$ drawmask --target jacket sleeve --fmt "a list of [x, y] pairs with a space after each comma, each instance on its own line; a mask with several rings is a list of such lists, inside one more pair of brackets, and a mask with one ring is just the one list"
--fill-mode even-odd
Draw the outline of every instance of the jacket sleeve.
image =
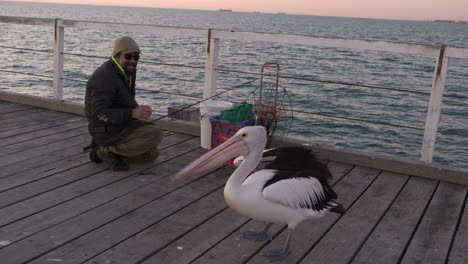
[[103, 121], [105, 124], [121, 125], [128, 123], [132, 118], [132, 108], [126, 107], [112, 107], [114, 98], [119, 97], [117, 88], [119, 84], [114, 81], [99, 77], [94, 79], [90, 82], [88, 84], [90, 92], [90, 99], [89, 103], [91, 119]]

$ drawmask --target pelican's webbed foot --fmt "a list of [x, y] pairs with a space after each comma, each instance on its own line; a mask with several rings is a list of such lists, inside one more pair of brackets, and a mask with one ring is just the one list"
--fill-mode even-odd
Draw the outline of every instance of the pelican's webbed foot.
[[254, 230], [247, 230], [245, 231], [244, 231], [242, 236], [246, 239], [253, 241], [268, 241], [272, 239], [270, 235], [268, 233], [260, 231]]
[[278, 262], [283, 260], [289, 255], [289, 251], [287, 249], [286, 251], [283, 249], [270, 249], [272, 250], [267, 250], [264, 252], [263, 253], [264, 256], [270, 260], [270, 262]]
[[243, 236], [246, 239], [253, 241], [271, 241], [272, 239], [272, 237], [267, 233], [272, 224], [271, 223], [267, 223], [260, 231], [254, 230], [248, 230], [244, 231]]
[[272, 262], [282, 261], [283, 260], [289, 255], [290, 243], [292, 235], [292, 229], [288, 229], [288, 234], [284, 245], [282, 249], [275, 249], [267, 250], [262, 254], [266, 257]]

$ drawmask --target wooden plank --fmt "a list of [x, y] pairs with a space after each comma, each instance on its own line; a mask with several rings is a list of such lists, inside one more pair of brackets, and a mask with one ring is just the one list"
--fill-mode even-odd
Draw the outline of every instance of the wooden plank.
[[454, 242], [448, 260], [448, 264], [467, 264], [468, 248], [468, 205], [466, 197], [465, 202], [463, 215], [461, 217], [460, 221], [460, 225], [457, 230]]
[[173, 132], [182, 133], [195, 136], [200, 136], [200, 123], [198, 122], [185, 121], [179, 120], [162, 119], [155, 122], [155, 124], [156, 124], [163, 128]]
[[[36, 108], [30, 108], [32, 109], [27, 109], [22, 111], [18, 111], [9, 113], [7, 113], [0, 115], [0, 120], [2, 120], [2, 122], [5, 120], [17, 118], [22, 116], [26, 116], [37, 113], [42, 112], [43, 110]], [[3, 125], [2, 126], [3, 128]]]
[[405, 175], [398, 175], [387, 172], [383, 172], [369, 188], [355, 203], [329, 232], [320, 241], [307, 255], [302, 261], [305, 263], [348, 263], [379, 221], [407, 181], [409, 177]]
[[[146, 169], [155, 163], [142, 163], [140, 164], [132, 164], [132, 170], [125, 172], [115, 172], [107, 170], [104, 164], [93, 164], [94, 166], [102, 168], [103, 172], [95, 174], [87, 174], [87, 177], [80, 181], [73, 182], [62, 187], [54, 189], [46, 193], [39, 195], [27, 200], [9, 206], [4, 208], [0, 209], [0, 215], [5, 215], [0, 220], [0, 226], [2, 226], [13, 222], [25, 217], [70, 200], [74, 198], [100, 188], [114, 182], [122, 179], [142, 170]], [[175, 150], [178, 150], [173, 148], [168, 153], [162, 152], [156, 163], [162, 162], [170, 157], [170, 158], [186, 150], [179, 150], [179, 153]], [[187, 142], [184, 146], [194, 146], [190, 150], [197, 147], [192, 141]]]
[[366, 263], [392, 264], [398, 263], [411, 239], [413, 234], [419, 223], [438, 183], [437, 181], [416, 177], [412, 177], [397, 198], [387, 213], [356, 256], [352, 262], [353, 264]]
[[[273, 225], [269, 233], [274, 239], [271, 243], [260, 241], [251, 241], [242, 238], [242, 233], [248, 229], [257, 229], [263, 224], [256, 221], [251, 221], [235, 232], [228, 237], [207, 250], [201, 256], [194, 256], [194, 263], [234, 263], [245, 262], [267, 245], [269, 246], [274, 243], [276, 247], [281, 247], [284, 242], [284, 237], [277, 235], [284, 229], [284, 225]], [[356, 199], [380, 172], [377, 170], [356, 167], [342, 178], [338, 177], [333, 181], [339, 181], [333, 188], [338, 194], [339, 200], [346, 207], [350, 205], [352, 200]], [[296, 235], [292, 237], [292, 242], [293, 247], [291, 253], [297, 251], [296, 244], [297, 240], [305, 239], [309, 244], [311, 239], [308, 235], [314, 230], [320, 234], [324, 232], [327, 228], [326, 226], [332, 225], [334, 221], [340, 217], [335, 214], [331, 214], [321, 219], [306, 221], [297, 226]], [[264, 256], [260, 256], [251, 261], [255, 263], [265, 260]], [[308, 228], [303, 227], [308, 226]]]
[[[31, 182], [62, 172], [66, 171], [90, 162], [89, 157], [89, 151], [83, 151], [81, 146], [75, 146], [74, 149], [77, 155], [55, 160], [49, 157], [48, 160], [52, 161], [45, 165], [27, 170], [19, 171], [14, 171], [9, 174], [1, 173], [0, 171], [0, 192]], [[161, 149], [186, 139], [187, 137], [176, 136], [168, 131], [164, 131], [164, 138], [159, 147]]]
[[[211, 38], [207, 40], [209, 41], [208, 46], [205, 53], [206, 54], [205, 61], [204, 85], [203, 92], [203, 99], [206, 99], [215, 95], [217, 86], [218, 74], [217, 70], [219, 62], [220, 40], [215, 38]], [[210, 31], [209, 35], [212, 32]]]
[[[193, 256], [194, 258], [190, 263], [198, 264], [207, 263], [220, 263], [220, 260], [223, 260], [223, 263], [237, 263], [241, 262], [244, 263], [260, 250], [267, 245], [269, 241], [252, 241], [243, 238], [243, 233], [247, 230], [258, 230], [263, 227], [266, 223], [256, 221], [252, 219], [241, 227], [235, 230], [228, 236], [217, 242], [215, 246], [209, 248], [197, 256]], [[273, 225], [268, 232], [275, 239], [285, 227], [282, 225]], [[244, 216], [237, 214], [236, 218], [244, 219]], [[239, 221], [238, 219], [233, 221]]]
[[467, 189], [468, 187], [464, 186], [441, 182], [438, 187], [424, 217], [417, 230], [401, 262], [402, 264], [425, 263], [445, 263], [452, 238], [455, 233], [455, 228], [463, 205], [464, 205]]
[[5, 101], [1, 101], [0, 99], [0, 108], [9, 107], [9, 106], [18, 105], [18, 104]]
[[247, 42], [250, 41], [255, 41], [292, 44], [325, 47], [331, 47], [352, 49], [378, 51], [397, 53], [410, 54], [422, 56], [435, 57], [438, 55], [438, 45], [429, 45], [405, 43], [389, 42], [378, 40], [368, 40], [330, 37], [316, 36], [296, 35], [277, 33], [244, 32], [239, 32], [224, 30], [218, 30], [212, 29], [212, 38], [218, 38], [226, 40], [231, 39], [231, 40]]
[[[23, 161], [32, 158], [37, 157], [44, 154], [56, 151], [60, 151], [64, 148], [69, 146], [76, 145], [76, 143], [86, 141], [90, 142], [90, 137], [85, 128], [80, 128], [72, 131], [55, 135], [46, 138], [41, 138], [37, 140], [28, 141], [4, 147], [2, 147], [2, 152], [5, 151], [4, 155], [0, 155], [0, 167], [14, 163]], [[57, 138], [57, 141], [49, 142], [53, 138]]]
[[[180, 155], [181, 151], [185, 151], [183, 155], [190, 157], [199, 155], [205, 151], [197, 150], [193, 151], [189, 146], [190, 140], [186, 144], [182, 144], [177, 148], [169, 147], [166, 154], [162, 153], [156, 164], [159, 172], [156, 176], [148, 174], [144, 171], [155, 164], [140, 164], [133, 174], [120, 173], [120, 175], [109, 172], [103, 173], [98, 176], [105, 177], [109, 175], [117, 179], [109, 184], [95, 190], [83, 194], [67, 201], [45, 210], [21, 219], [13, 223], [0, 228], [0, 236], [14, 242], [39, 232], [77, 216], [127, 194], [158, 181], [163, 177], [167, 177], [170, 173], [175, 172], [175, 164], [181, 164], [180, 160], [174, 159]], [[170, 186], [165, 185], [166, 191], [168, 192], [174, 189]], [[94, 215], [90, 214], [87, 218], [92, 219]], [[185, 149], [179, 148], [184, 146]]]
[[15, 129], [19, 129], [37, 125], [43, 123], [61, 119], [68, 118], [75, 115], [53, 111], [49, 111], [38, 109], [39, 110], [34, 113], [24, 116], [2, 120], [2, 126], [0, 126], [0, 132], [7, 131]]
[[[316, 145], [313, 147], [317, 150], [319, 158], [353, 164], [357, 166], [361, 166], [379, 169], [387, 171], [438, 180], [459, 184], [468, 185], [468, 170], [455, 169], [451, 167], [425, 163], [426, 162], [418, 161], [381, 154], [370, 153], [362, 151], [341, 149], [331, 146], [324, 146]], [[300, 143], [304, 144], [306, 142], [294, 140], [287, 140], [291, 143]], [[307, 143], [314, 145], [309, 142]]]
[[333, 176], [333, 178], [330, 182], [331, 184], [335, 184], [340, 179], [349, 173], [354, 169], [354, 165], [339, 162], [331, 161], [327, 163], [327, 166]]
[[423, 141], [421, 152], [421, 160], [428, 163], [431, 163], [433, 158], [436, 140], [437, 138], [437, 130], [438, 130], [442, 107], [443, 95], [445, 88], [445, 82], [447, 73], [448, 65], [448, 57], [444, 57], [445, 47], [443, 44], [440, 49], [440, 54], [435, 66], [433, 81], [429, 103], [426, 119]]
[[63, 81], [64, 76], [63, 72], [64, 62], [64, 27], [58, 26], [58, 20], [56, 20], [54, 31], [54, 57], [53, 83], [54, 99], [59, 102], [63, 101], [63, 87], [64, 79]]
[[87, 127], [84, 127], [83, 124], [80, 124], [80, 127], [63, 132], [37, 138], [33, 138], [28, 140], [22, 141], [5, 146], [1, 146], [0, 162], [8, 156], [12, 156], [13, 153], [29, 151], [32, 152], [36, 148], [49, 144], [78, 136], [85, 135], [83, 134], [88, 134]]
[[21, 24], [41, 26], [54, 26], [54, 19], [46, 18], [35, 18], [27, 17], [7, 16], [0, 16], [0, 22], [3, 23]]
[[[32, 182], [75, 168], [90, 162], [89, 157], [89, 153], [77, 150], [78, 155], [73, 156], [58, 160], [54, 160], [50, 163], [39, 167], [24, 171], [20, 172], [15, 172], [9, 175], [4, 176], [0, 175], [0, 193], [7, 190]], [[75, 149], [79, 149], [76, 146]]]
[[81, 138], [79, 139], [65, 142], [62, 146], [62, 149], [59, 151], [44, 153], [42, 155], [19, 162], [9, 164], [1, 167], [0, 172], [0, 178], [3, 178], [16, 175], [16, 174], [27, 171], [32, 169], [41, 167], [46, 166], [60, 160], [68, 159], [69, 158], [83, 153], [83, 147], [89, 143], [89, 138]]
[[83, 179], [89, 176], [106, 170], [108, 168], [103, 164], [88, 163], [65, 171], [25, 185], [5, 191], [0, 193], [0, 209], [14, 204], [44, 193], [55, 188], [58, 188]]
[[[60, 126], [51, 127], [51, 128], [42, 130], [29, 132], [22, 135], [15, 136], [4, 139], [2, 139], [2, 146], [0, 146], [2, 153], [0, 153], [0, 157], [14, 152], [19, 151], [30, 149], [45, 144], [57, 141], [65, 138], [74, 136], [86, 133], [88, 133], [86, 122], [82, 120], [77, 120], [79, 121], [64, 124]], [[47, 133], [49, 131], [52, 133]]]
[[[9, 177], [9, 179], [15, 178], [13, 179], [16, 184], [21, 176], [25, 175], [23, 181], [32, 181], [31, 183], [14, 188], [0, 193], [0, 208], [7, 206], [45, 192], [79, 180], [93, 174], [106, 170], [107, 166], [103, 164], [96, 165], [96, 164], [89, 162], [89, 157], [84, 157], [82, 158], [88, 162], [82, 164], [81, 166], [73, 167], [67, 170], [51, 174], [49, 170], [43, 175], [37, 174], [31, 175], [31, 172], [24, 173], [21, 175], [15, 175], [15, 177]], [[187, 137], [179, 137], [173, 136], [168, 139], [165, 139], [160, 146], [162, 152], [166, 147], [184, 140]], [[173, 144], [169, 144], [170, 141]]]
[[[75, 142], [69, 146], [67, 145], [72, 142], [67, 142], [63, 146], [65, 147], [59, 151], [47, 153], [36, 157], [7, 165], [2, 167], [0, 171], [0, 178], [10, 177], [29, 170], [42, 167], [44, 171], [57, 169], [52, 163], [62, 160], [68, 159], [73, 156], [83, 154], [83, 147], [89, 144], [89, 137], [82, 140]], [[161, 146], [165, 144], [169, 137], [165, 137], [162, 141]], [[165, 131], [165, 135], [169, 135], [173, 133]], [[73, 166], [73, 161], [69, 166]], [[86, 157], [89, 155], [87, 151]], [[38, 174], [42, 173], [39, 170]], [[186, 138], [189, 136], [185, 136]]]
[[[136, 211], [131, 214], [77, 240], [72, 244], [81, 245], [73, 247], [71, 243], [67, 245], [69, 254], [59, 254], [52, 252], [47, 256], [41, 257], [42, 260], [53, 257], [67, 259], [71, 262], [86, 261], [85, 263], [102, 263], [111, 262], [115, 264], [120, 263], [124, 264], [131, 263], [137, 263], [153, 252], [159, 250], [173, 240], [199, 225], [226, 208], [222, 198], [223, 196], [223, 177], [217, 177], [215, 181], [212, 181], [202, 188], [204, 192], [211, 191], [212, 187], [217, 187], [216, 191], [210, 193], [199, 200], [195, 200], [192, 204], [170, 215], [172, 210], [166, 209], [167, 205], [162, 204], [158, 201], [153, 202], [154, 204], [148, 206], [148, 212], [140, 212]], [[111, 231], [122, 228], [123, 226], [127, 231], [125, 235], [128, 236], [135, 234], [117, 245], [113, 246], [111, 245], [123, 240], [124, 236]], [[178, 198], [174, 198], [176, 205], [186, 198], [187, 193], [179, 193], [184, 199]], [[109, 238], [101, 239], [103, 235], [110, 233], [116, 234]], [[93, 256], [100, 252], [106, 248], [109, 249], [89, 260], [89, 256]], [[76, 257], [76, 251], [81, 252], [81, 257]], [[141, 214], [145, 214], [145, 220], [142, 220]], [[151, 226], [144, 228], [151, 223]], [[65, 251], [62, 247], [61, 252]], [[68, 255], [72, 253], [72, 257]]]
[[467, 48], [457, 47], [446, 47], [446, 51], [445, 54], [447, 57], [454, 58], [463, 58], [467, 59], [468, 57], [468, 50]]
[[[22, 104], [30, 105], [43, 108], [81, 115], [84, 115], [84, 106], [81, 104], [59, 101], [43, 98], [32, 96], [20, 95], [8, 92], [0, 91], [0, 99], [1, 99], [13, 102], [18, 102]], [[163, 129], [186, 134], [198, 136], [200, 135], [200, 126], [199, 122], [186, 122], [179, 120], [162, 119], [155, 122], [158, 125]], [[42, 111], [44, 110], [35, 107], [34, 111]], [[2, 127], [0, 127], [0, 131], [2, 131]], [[0, 116], [0, 120], [3, 118]]]
[[59, 126], [65, 124], [79, 121], [83, 121], [83, 117], [75, 116], [71, 116], [73, 117], [62, 118], [58, 120], [56, 119], [51, 120], [53, 121], [45, 122], [40, 122], [32, 125], [28, 123], [17, 124], [22, 126], [21, 127], [10, 129], [4, 131], [0, 131], [0, 139], [3, 139], [20, 135], [36, 131], [53, 127]]
[[37, 107], [47, 109], [54, 110], [62, 112], [72, 113], [80, 115], [84, 115], [84, 107], [82, 104], [64, 101], [55, 100], [53, 99], [36, 96], [24, 94], [19, 94], [11, 92], [5, 91], [0, 91], [0, 100], [18, 103]]
[[[127, 186], [118, 183], [110, 188], [106, 187], [106, 192], [100, 192], [100, 196], [108, 192], [119, 192], [121, 197], [113, 200], [101, 206], [54, 226], [20, 241], [0, 250], [0, 254], [6, 259], [14, 263], [18, 263], [29, 260], [57, 248], [56, 254], [67, 253], [56, 246], [65, 245], [64, 249], [69, 246], [79, 246], [77, 242], [71, 243], [73, 239], [79, 238], [100, 227], [105, 228], [107, 224], [111, 224], [128, 219], [133, 219], [117, 232], [113, 231], [104, 235], [100, 233], [101, 239], [105, 240], [121, 234], [125, 235], [127, 228], [131, 229], [134, 221], [146, 221], [153, 222], [158, 216], [165, 217], [183, 208], [187, 204], [221, 186], [223, 179], [218, 178], [226, 172], [218, 171], [182, 187], [171, 184], [166, 177], [181, 168], [172, 164], [168, 169], [173, 171], [162, 171], [160, 167], [158, 175], [151, 175], [145, 174], [128, 178], [127, 183], [137, 184], [144, 187], [130, 193], [125, 190]], [[84, 199], [80, 198], [81, 202], [76, 205], [82, 206], [81, 203], [95, 203], [91, 198], [100, 198], [95, 194]], [[83, 256], [81, 252], [72, 251], [67, 259]], [[149, 186], [140, 180], [144, 179], [157, 178]], [[18, 252], [25, 252], [19, 255]], [[23, 249], [28, 249], [27, 253]], [[54, 254], [54, 258], [58, 256]]]
[[61, 120], [61, 124], [58, 125], [32, 131], [25, 133], [7, 137], [8, 138], [3, 138], [0, 142], [0, 147], [2, 147], [2, 151], [4, 146], [40, 138], [46, 139], [50, 137], [54, 136], [50, 143], [56, 140], [57, 136], [66, 135], [65, 131], [66, 132], [70, 132], [73, 130], [80, 128], [86, 128], [83, 130], [87, 131], [87, 121], [82, 118], [68, 118], [70, 119]]
[[[132, 198], [133, 194], [128, 197], [124, 197], [119, 201], [113, 202], [107, 206], [108, 210], [99, 210], [99, 215], [115, 214], [116, 209], [111, 207], [118, 207], [121, 214], [124, 211], [129, 213], [95, 230], [80, 237], [76, 240], [66, 244], [33, 261], [29, 264], [42, 263], [47, 259], [54, 258], [63, 259], [70, 263], [81, 263], [87, 260], [92, 256], [124, 239], [129, 237], [168, 217], [189, 205], [195, 201], [221, 188], [226, 180], [226, 168], [224, 168], [199, 179], [163, 196], [158, 192], [154, 193], [154, 190], [146, 190], [146, 195], [153, 199], [148, 202], [142, 204], [142, 201]], [[167, 187], [163, 180], [159, 183]], [[122, 207], [130, 207], [126, 209], [122, 209]], [[119, 229], [119, 233], [114, 231]], [[136, 203], [141, 206], [135, 206]]]
[[33, 109], [32, 108], [31, 106], [24, 105], [20, 105], [16, 104], [18, 105], [13, 105], [6, 107], [4, 107], [0, 108], [0, 116], [4, 114], [11, 113], [13, 113], [21, 111]]
[[[165, 247], [154, 255], [150, 256], [141, 264], [157, 263], [176, 264], [185, 263], [189, 263], [224, 239], [230, 235], [235, 231], [250, 221], [249, 218], [242, 216], [228, 208], [219, 214], [213, 217], [195, 229]], [[242, 242], [242, 238], [239, 238], [239, 245], [240, 247]]]

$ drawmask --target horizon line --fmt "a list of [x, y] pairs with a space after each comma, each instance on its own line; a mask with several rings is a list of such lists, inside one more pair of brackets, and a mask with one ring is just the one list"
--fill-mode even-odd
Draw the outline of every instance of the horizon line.
[[468, 20], [457, 20], [441, 18], [416, 19], [402, 18], [391, 18], [369, 17], [347, 16], [321, 15], [314, 14], [294, 13], [290, 13], [282, 11], [270, 12], [261, 11], [257, 10], [249, 11], [242, 11], [229, 8], [207, 9], [185, 8], [166, 7], [144, 6], [113, 5], [103, 4], [96, 4], [88, 3], [84, 4], [78, 3], [67, 3], [45, 2], [37, 2], [18, 0], [6, 0], [5, 2], [25, 3], [36, 4], [68, 5], [91, 6], [116, 7], [144, 8], [163, 9], [187, 10], [202, 11], [217, 11], [222, 12], [225, 10], [230, 10], [231, 12], [264, 14], [283, 15], [307, 16], [328, 17], [349, 18], [368, 19], [383, 20], [402, 21], [425, 22], [468, 22]]

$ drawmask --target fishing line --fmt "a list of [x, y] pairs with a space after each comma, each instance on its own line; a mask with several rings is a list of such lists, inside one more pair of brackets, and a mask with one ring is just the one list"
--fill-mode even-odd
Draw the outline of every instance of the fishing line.
[[233, 88], [225, 90], [226, 91], [221, 92], [197, 102], [193, 104], [191, 104], [180, 109], [175, 111], [175, 112], [165, 115], [155, 119], [149, 120], [149, 122], [155, 122], [162, 119], [170, 116], [189, 108], [199, 104], [205, 101], [209, 100], [213, 98], [221, 95], [228, 92], [232, 91], [236, 88], [238, 88], [250, 83], [251, 83], [257, 80], [252, 80], [236, 86], [233, 87]]

